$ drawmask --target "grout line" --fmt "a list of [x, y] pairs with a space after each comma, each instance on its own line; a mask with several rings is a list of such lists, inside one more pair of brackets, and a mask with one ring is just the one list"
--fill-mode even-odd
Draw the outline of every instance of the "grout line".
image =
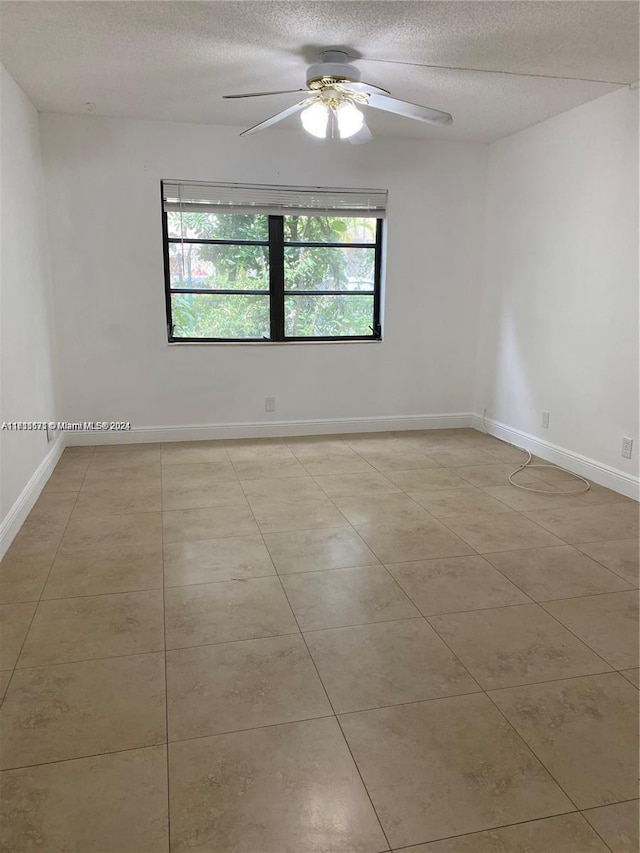
[[[347, 740], [326, 687], [322, 679], [319, 671], [300, 626], [298, 619], [292, 606], [281, 578], [277, 574], [281, 589], [290, 609], [292, 615], [298, 627], [299, 632], [306, 649], [309, 659], [315, 671], [319, 682], [323, 690], [332, 713], [337, 725], [341, 732], [346, 746], [349, 751], [354, 765], [361, 781], [379, 825], [381, 832], [387, 843], [389, 850], [391, 850], [391, 845], [369, 792]], [[277, 575], [276, 564], [272, 561]], [[263, 542], [266, 548], [266, 542], [263, 535]]]
[[[418, 842], [418, 847], [424, 844], [437, 844], [442, 841], [452, 840], [457, 839], [462, 840], [479, 835], [496, 831], [502, 829], [519, 826], [525, 826], [531, 823], [541, 823], [541, 822], [575, 814], [581, 815], [581, 811], [577, 810], [567, 811], [528, 820], [503, 824], [485, 829], [476, 830], [469, 833], [441, 837], [424, 842]], [[394, 848], [393, 853], [403, 853], [403, 851], [412, 851], [416, 848], [414, 844]], [[547, 852], [552, 853], [552, 851]], [[561, 853], [561, 851], [556, 852]]]
[[169, 740], [168, 745], [178, 744], [192, 741], [241, 733], [292, 725], [299, 723], [325, 719], [335, 719], [336, 715], [331, 711], [328, 713], [324, 713], [306, 717], [302, 717], [289, 720], [285, 720], [273, 723], [269, 723], [237, 729], [214, 732]]
[[[569, 547], [572, 547], [579, 553], [594, 561], [608, 571], [613, 573], [632, 585], [637, 590], [638, 586], [634, 584], [618, 571], [606, 565], [600, 560], [590, 555], [586, 552], [581, 550], [580, 545], [576, 544]], [[616, 542], [625, 541], [625, 538], [622, 539], [612, 540], [599, 540], [596, 542], [582, 542], [581, 545], [606, 544], [610, 542]], [[630, 539], [634, 541], [633, 537], [626, 537], [626, 539]]]
[[99, 758], [103, 756], [123, 754], [124, 753], [135, 752], [140, 750], [160, 748], [167, 745], [164, 740], [159, 742], [132, 747], [131, 746], [121, 749], [117, 749], [101, 752], [84, 754], [58, 759], [3, 768], [0, 772], [0, 776], [6, 773], [13, 772], [30, 768], [52, 765], [93, 758]]
[[[166, 825], [167, 831], [167, 848], [171, 849], [171, 809], [170, 784], [169, 728], [168, 693], [166, 621], [166, 587], [164, 565], [164, 523], [163, 472], [161, 463], [160, 468], [160, 496], [161, 518], [161, 541], [160, 554], [162, 578], [162, 613], [163, 635], [164, 681], [165, 715], [165, 753], [167, 793], [166, 806], [167, 821]], [[162, 444], [159, 454], [162, 460]]]
[[573, 799], [552, 772], [545, 762], [544, 763], [533, 748], [518, 731], [515, 726], [493, 699], [489, 692], [485, 691], [485, 695], [507, 723], [524, 746], [535, 758], [548, 775], [555, 783], [559, 789], [567, 798], [578, 812], [579, 808]]

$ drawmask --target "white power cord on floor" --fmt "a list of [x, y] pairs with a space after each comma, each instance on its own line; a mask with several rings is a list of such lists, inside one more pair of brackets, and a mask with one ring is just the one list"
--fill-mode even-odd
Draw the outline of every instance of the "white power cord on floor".
[[[509, 483], [514, 486], [523, 490], [545, 494], [558, 494], [558, 492], [546, 489], [541, 489], [514, 482], [513, 477], [526, 468], [550, 468], [556, 470], [560, 470], [585, 484], [583, 488], [561, 493], [568, 495], [585, 493], [590, 490], [591, 486], [588, 480], [576, 474], [549, 463], [532, 463], [532, 456], [531, 452], [516, 445], [509, 445], [528, 454], [528, 457], [526, 461], [511, 473], [508, 478]], [[483, 430], [485, 434], [489, 434], [486, 425], [486, 409], [484, 409], [482, 418]]]
[[591, 484], [584, 478], [579, 475], [567, 471], [549, 463], [536, 463], [532, 464], [532, 455], [529, 451], [514, 445], [510, 445], [528, 454], [528, 458], [526, 462], [521, 465], [509, 475], [508, 479], [510, 484], [518, 488], [529, 491], [545, 494], [558, 494], [558, 492], [545, 489], [541, 489], [514, 482], [513, 477], [526, 468], [551, 468], [556, 470], [560, 470], [581, 481], [585, 487], [567, 492], [560, 492], [567, 495], [584, 493], [590, 490]]

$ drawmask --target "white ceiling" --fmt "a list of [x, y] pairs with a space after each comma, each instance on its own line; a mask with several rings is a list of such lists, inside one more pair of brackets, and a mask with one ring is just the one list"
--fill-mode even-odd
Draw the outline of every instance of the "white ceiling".
[[[44, 2], [0, 2], [2, 62], [41, 112], [87, 113], [87, 101], [95, 104], [94, 114], [247, 127], [296, 102], [296, 95], [223, 102], [223, 93], [304, 87], [306, 68], [324, 47], [341, 47], [362, 58], [357, 61], [364, 81], [385, 86], [395, 97], [452, 112], [455, 124], [440, 130], [368, 109], [366, 117], [375, 135], [492, 141], [638, 80], [638, 3], [518, 0], [439, 2], [392, 0], [332, 2], [273, 2], [269, 0], [230, 2], [119, 0]], [[418, 67], [423, 64], [585, 78], [605, 83]], [[291, 119], [282, 126], [299, 127], [299, 119]]]

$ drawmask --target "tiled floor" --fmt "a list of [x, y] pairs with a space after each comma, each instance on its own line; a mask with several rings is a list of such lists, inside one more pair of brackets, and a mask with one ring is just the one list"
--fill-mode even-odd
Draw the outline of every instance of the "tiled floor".
[[637, 853], [638, 505], [599, 486], [575, 496], [576, 481], [559, 471], [526, 470], [518, 478], [552, 492], [545, 495], [515, 489], [505, 479], [525, 454], [482, 433], [464, 430], [68, 449], [0, 567], [0, 689], [7, 691], [0, 715], [0, 850], [17, 853], [364, 853]]

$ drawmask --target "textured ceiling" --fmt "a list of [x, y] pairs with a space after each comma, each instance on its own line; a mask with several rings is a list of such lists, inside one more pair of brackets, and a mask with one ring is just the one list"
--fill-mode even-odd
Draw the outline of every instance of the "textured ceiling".
[[[86, 113], [90, 101], [96, 114], [248, 127], [297, 101], [295, 94], [240, 101], [222, 101], [223, 93], [304, 87], [306, 68], [324, 47], [343, 47], [356, 57], [363, 80], [387, 87], [394, 96], [453, 113], [454, 125], [440, 130], [368, 109], [366, 118], [375, 135], [489, 141], [514, 132], [638, 79], [638, 2], [580, 2], [575, 0], [472, 2], [404, 2], [400, 0], [314, 2], [193, 2], [189, 0], [94, 2], [21, 2], [0, 2], [2, 61], [41, 112]], [[424, 67], [420, 64], [509, 71], [541, 76], [524, 77]], [[584, 78], [579, 80], [553, 80], [544, 75]], [[297, 118], [279, 126], [300, 127]]]

